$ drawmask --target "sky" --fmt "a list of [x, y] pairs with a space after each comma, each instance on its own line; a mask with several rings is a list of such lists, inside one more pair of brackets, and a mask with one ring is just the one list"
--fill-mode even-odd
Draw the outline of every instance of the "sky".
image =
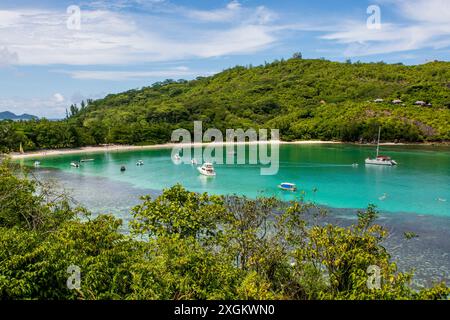
[[54, 118], [64, 117], [67, 106], [89, 98], [97, 99], [109, 94], [146, 86], [165, 79], [193, 79], [199, 76], [207, 76], [237, 65], [256, 65], [282, 58], [290, 58], [294, 52], [301, 52], [304, 58], [323, 58], [335, 61], [353, 61], [419, 64], [434, 60], [450, 61], [450, 0], [246, 0], [70, 0], [0, 0], [0, 112], [8, 110], [17, 114], [28, 113], [41, 117]]

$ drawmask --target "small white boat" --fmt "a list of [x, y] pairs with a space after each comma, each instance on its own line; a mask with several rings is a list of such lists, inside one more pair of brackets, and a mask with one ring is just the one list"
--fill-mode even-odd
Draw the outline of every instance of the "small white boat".
[[34, 163], [34, 167], [40, 167], [41, 163], [39, 161], [35, 161]]
[[197, 168], [200, 173], [201, 174], [207, 176], [216, 176], [216, 173], [213, 164], [209, 163], [204, 163], [202, 167], [199, 167]]
[[75, 162], [71, 162], [71, 166], [77, 168], [81, 167], [80, 166], [80, 164], [79, 163], [74, 161]]
[[144, 161], [142, 160], [138, 160], [136, 164], [138, 166], [143, 166], [144, 165]]
[[291, 191], [293, 192], [297, 191], [297, 186], [295, 184], [291, 183], [283, 183], [278, 186], [278, 187], [283, 190], [287, 191]]
[[387, 156], [383, 156], [379, 155], [380, 139], [381, 131], [381, 127], [379, 127], [378, 139], [377, 148], [377, 155], [375, 159], [368, 158], [365, 160], [365, 164], [370, 165], [378, 165], [389, 166], [393, 166], [397, 165], [397, 162], [389, 157]]

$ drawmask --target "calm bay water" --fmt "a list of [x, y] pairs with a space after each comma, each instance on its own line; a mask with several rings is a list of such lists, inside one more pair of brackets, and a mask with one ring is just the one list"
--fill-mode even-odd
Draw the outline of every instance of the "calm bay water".
[[[35, 172], [45, 179], [54, 179], [70, 192], [76, 200], [95, 213], [112, 213], [126, 221], [130, 220], [130, 208], [139, 203], [139, 197], [146, 194], [160, 194], [162, 189], [180, 183], [191, 190], [219, 194], [240, 194], [252, 197], [259, 195], [275, 195], [284, 200], [294, 199], [300, 195], [278, 190], [277, 185], [282, 182], [296, 183], [307, 199], [330, 208], [330, 213], [324, 222], [345, 225], [354, 224], [356, 209], [366, 207], [370, 203], [376, 204], [382, 213], [378, 222], [388, 228], [391, 235], [384, 243], [402, 271], [415, 270], [417, 286], [429, 285], [434, 281], [450, 280], [450, 199], [450, 147], [400, 146], [382, 147], [383, 154], [391, 155], [399, 163], [398, 167], [369, 167], [364, 165], [364, 159], [375, 152], [374, 147], [351, 145], [327, 144], [323, 145], [280, 145], [280, 170], [276, 176], [260, 176], [260, 167], [249, 165], [216, 165], [217, 177], [207, 178], [199, 175], [195, 167], [188, 165], [176, 165], [171, 162], [171, 149], [97, 153], [48, 157], [40, 159], [42, 167]], [[70, 162], [92, 157], [95, 161], [82, 164], [80, 168], [71, 168]], [[415, 232], [419, 237], [405, 242], [403, 232]], [[27, 159], [23, 164], [32, 166], [35, 159]], [[143, 167], [136, 166], [136, 162], [142, 159], [146, 163]], [[121, 165], [126, 165], [126, 172], [120, 172]], [[357, 168], [351, 165], [358, 162]]]
[[[124, 182], [141, 189], [161, 190], [178, 183], [193, 191], [221, 194], [238, 194], [253, 197], [258, 195], [277, 196], [284, 200], [295, 199], [303, 190], [305, 198], [319, 204], [335, 208], [364, 208], [370, 203], [377, 205], [381, 211], [395, 213], [402, 212], [450, 217], [450, 147], [400, 146], [383, 147], [383, 153], [390, 155], [400, 164], [396, 167], [368, 166], [364, 165], [364, 159], [375, 152], [374, 147], [350, 145], [327, 144], [323, 145], [280, 145], [280, 170], [276, 176], [260, 176], [260, 167], [253, 165], [216, 165], [216, 178], [208, 178], [200, 175], [193, 165], [176, 165], [172, 162], [170, 149], [117, 152], [57, 156], [42, 159], [41, 168], [55, 168], [74, 175], [74, 179], [78, 176], [102, 177], [113, 181]], [[290, 182], [298, 184], [299, 192], [295, 194], [279, 190], [277, 186], [282, 182]], [[69, 162], [78, 160], [91, 157], [95, 161], [82, 164], [80, 168], [72, 168]], [[140, 168], [135, 164], [141, 158], [146, 164]], [[120, 165], [126, 165], [128, 171], [120, 172]], [[35, 159], [29, 159], [26, 164], [31, 165]], [[89, 185], [83, 185], [79, 187], [89, 190]], [[351, 166], [358, 162], [358, 167]]]

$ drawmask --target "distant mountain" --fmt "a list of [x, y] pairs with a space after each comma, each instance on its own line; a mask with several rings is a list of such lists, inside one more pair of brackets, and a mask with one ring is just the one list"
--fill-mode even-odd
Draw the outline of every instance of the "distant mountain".
[[3, 112], [0, 112], [0, 120], [27, 120], [38, 119], [38, 117], [36, 116], [27, 114], [17, 115], [11, 112], [7, 111]]

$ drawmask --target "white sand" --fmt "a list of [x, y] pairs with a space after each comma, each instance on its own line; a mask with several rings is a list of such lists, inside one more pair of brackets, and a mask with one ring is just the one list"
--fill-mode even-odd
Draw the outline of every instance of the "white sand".
[[[29, 152], [23, 154], [17, 153], [11, 153], [10, 156], [13, 159], [22, 159], [63, 155], [72, 154], [77, 154], [109, 152], [129, 151], [134, 150], [164, 149], [176, 147], [180, 147], [187, 146], [184, 144], [176, 143], [168, 143], [166, 144], [141, 146], [121, 145], [107, 145], [103, 146], [87, 147], [68, 149], [62, 149], [44, 150]], [[278, 144], [336, 144], [341, 142], [323, 141], [318, 141], [312, 140], [310, 141], [299, 141], [291, 142], [277, 141]], [[219, 143], [214, 142], [212, 143], [194, 143], [187, 145], [193, 147], [211, 145], [227, 145], [234, 144], [225, 142]], [[257, 142], [243, 143], [235, 142], [234, 145], [249, 144], [256, 144], [271, 143], [270, 141], [266, 142], [258, 141]]]

